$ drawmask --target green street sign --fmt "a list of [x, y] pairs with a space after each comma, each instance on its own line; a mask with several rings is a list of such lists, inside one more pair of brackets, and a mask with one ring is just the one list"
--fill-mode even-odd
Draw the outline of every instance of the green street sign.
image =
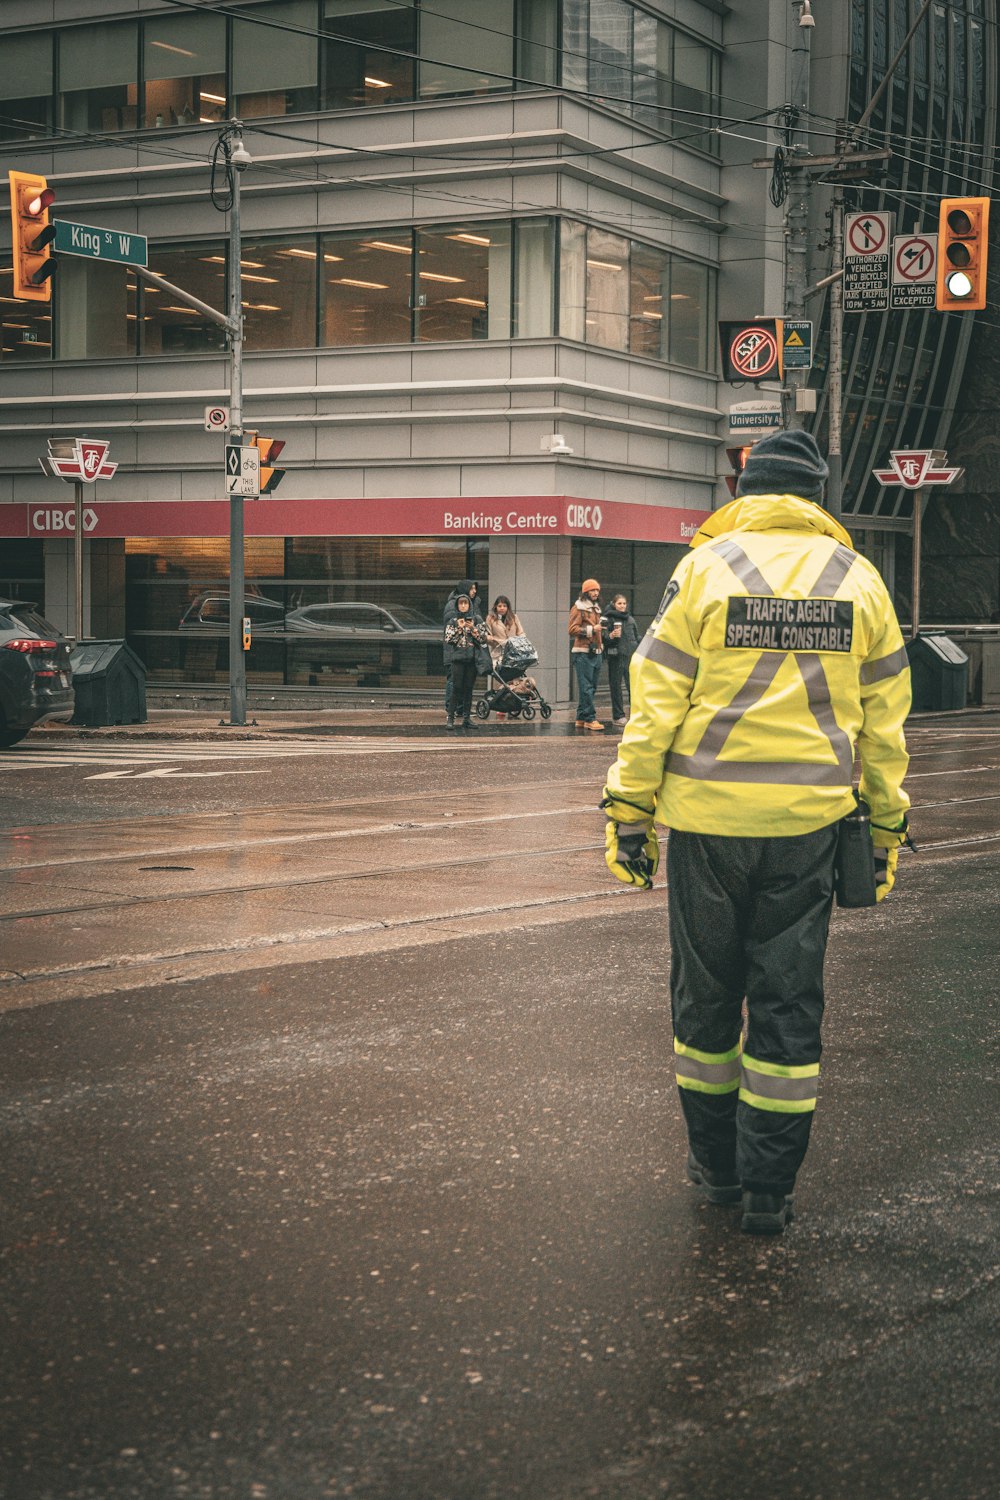
[[55, 235], [51, 250], [57, 254], [67, 254], [116, 263], [147, 266], [147, 236], [58, 220], [53, 220]]

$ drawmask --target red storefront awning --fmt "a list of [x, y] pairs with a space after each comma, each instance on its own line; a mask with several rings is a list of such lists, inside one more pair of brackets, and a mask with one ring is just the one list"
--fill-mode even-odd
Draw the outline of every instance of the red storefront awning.
[[[531, 536], [569, 536], [594, 539], [687, 543], [710, 512], [638, 503], [582, 500], [567, 496], [376, 499], [280, 499], [276, 497], [245, 501], [246, 536], [435, 536], [450, 537]], [[215, 537], [229, 535], [229, 500], [163, 502], [89, 499], [84, 504], [84, 534], [98, 538], [137, 537]], [[47, 538], [72, 536], [74, 524], [73, 504], [56, 495], [51, 501], [33, 505], [18, 503], [0, 505], [0, 538]]]

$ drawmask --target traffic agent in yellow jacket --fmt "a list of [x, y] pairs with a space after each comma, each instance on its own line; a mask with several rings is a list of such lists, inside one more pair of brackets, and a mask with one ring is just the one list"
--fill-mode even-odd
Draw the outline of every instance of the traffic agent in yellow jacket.
[[[892, 887], [897, 849], [906, 836], [904, 720], [910, 705], [909, 663], [887, 589], [873, 566], [853, 550], [848, 532], [813, 500], [790, 492], [788, 481], [820, 498], [827, 468], [809, 434], [788, 431], [760, 441], [748, 459], [737, 498], [705, 522], [667, 587], [657, 616], [631, 660], [631, 716], [607, 782], [608, 865], [620, 879], [649, 885], [658, 857], [654, 820], [669, 826], [668, 867], [676, 1068], [691, 1146], [689, 1173], [713, 1202], [744, 1202], [743, 1227], [753, 1232], [780, 1232], [791, 1215], [791, 1189], [806, 1149], [819, 1073], [822, 971], [832, 899], [838, 823], [857, 806], [852, 783], [856, 750], [861, 760], [860, 794], [869, 805], [880, 870], [879, 898]], [[741, 1038], [743, 997], [747, 997], [747, 1039]], [[776, 481], [786, 480], [784, 492], [759, 492]]]

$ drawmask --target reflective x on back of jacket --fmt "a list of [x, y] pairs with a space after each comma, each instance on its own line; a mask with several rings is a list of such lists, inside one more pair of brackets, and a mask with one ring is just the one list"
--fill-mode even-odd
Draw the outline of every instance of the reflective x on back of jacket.
[[636, 806], [651, 806], [655, 796], [658, 821], [687, 831], [759, 837], [809, 832], [839, 819], [853, 807], [852, 772], [856, 745], [862, 760], [862, 790], [877, 821], [901, 819], [909, 803], [901, 786], [907, 763], [902, 727], [910, 702], [908, 661], [885, 585], [871, 564], [850, 549], [847, 533], [818, 507], [793, 496], [741, 499], [712, 518], [738, 523], [721, 535], [709, 533], [679, 565], [655, 621], [632, 659], [632, 715], [607, 787]]

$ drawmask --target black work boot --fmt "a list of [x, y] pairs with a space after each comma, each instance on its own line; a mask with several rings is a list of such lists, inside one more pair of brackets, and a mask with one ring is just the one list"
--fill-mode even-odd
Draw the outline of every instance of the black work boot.
[[455, 725], [455, 718], [454, 713], [449, 712], [447, 715], [447, 722], [446, 727], [449, 729], [454, 729]]
[[690, 1151], [687, 1162], [687, 1174], [690, 1180], [700, 1187], [703, 1195], [709, 1203], [719, 1206], [731, 1206], [741, 1202], [742, 1190], [734, 1168], [722, 1173], [703, 1167]]
[[762, 1193], [746, 1191], [742, 1195], [742, 1213], [741, 1228], [743, 1232], [756, 1235], [781, 1235], [785, 1227], [794, 1217], [792, 1195]]

